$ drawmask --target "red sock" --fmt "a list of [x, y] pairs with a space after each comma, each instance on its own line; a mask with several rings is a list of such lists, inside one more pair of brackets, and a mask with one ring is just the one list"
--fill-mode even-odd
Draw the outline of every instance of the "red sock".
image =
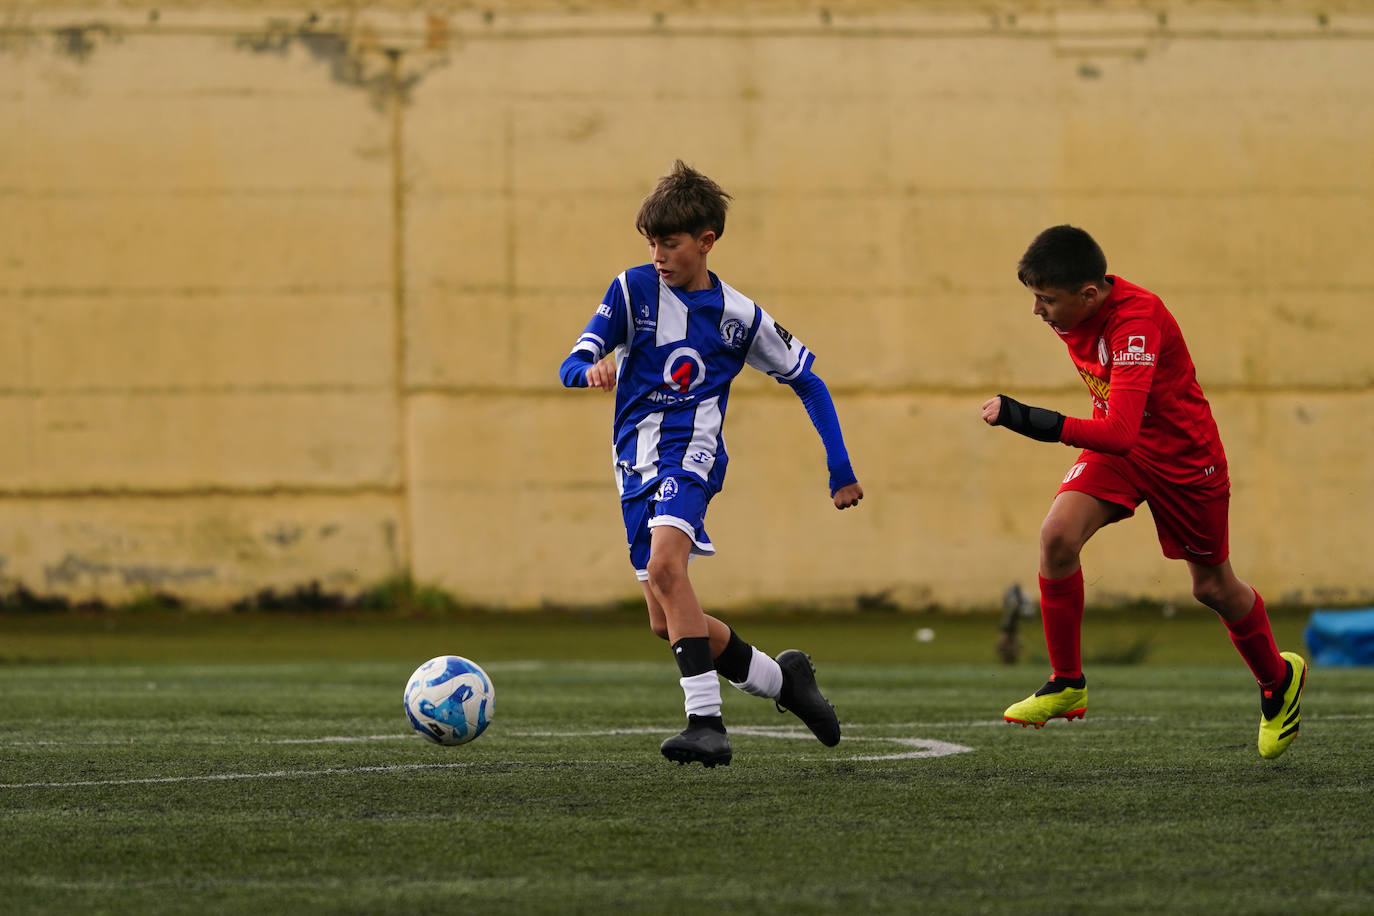
[[1042, 620], [1049, 657], [1055, 677], [1074, 678], [1081, 677], [1081, 629], [1084, 606], [1084, 585], [1081, 567], [1069, 576], [1054, 580], [1039, 576]]
[[1263, 686], [1271, 687], [1281, 682], [1286, 674], [1286, 664], [1279, 654], [1262, 597], [1253, 589], [1255, 596], [1254, 604], [1248, 615], [1236, 622], [1223, 621], [1230, 633], [1230, 638], [1258, 681]]

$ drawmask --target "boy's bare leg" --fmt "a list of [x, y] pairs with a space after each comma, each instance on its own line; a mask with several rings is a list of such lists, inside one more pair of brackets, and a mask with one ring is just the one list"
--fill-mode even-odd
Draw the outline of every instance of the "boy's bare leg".
[[651, 552], [647, 567], [649, 577], [646, 585], [648, 596], [655, 600], [662, 612], [669, 643], [675, 643], [682, 638], [709, 636], [709, 626], [703, 609], [688, 577], [688, 561], [691, 554], [692, 541], [683, 530], [669, 526], [654, 527], [651, 533]]
[[659, 526], [652, 530], [646, 597], [649, 601], [651, 620], [657, 630], [660, 619], [679, 668], [688, 723], [684, 731], [665, 740], [660, 748], [664, 756], [681, 764], [699, 762], [708, 767], [729, 765], [732, 750], [720, 715], [720, 686], [711, 651], [710, 626], [687, 576], [687, 564], [693, 543], [684, 531], [668, 526]]
[[[655, 596], [648, 582], [640, 582], [645, 598], [652, 631], [662, 639], [671, 641], [664, 608]], [[713, 616], [705, 614], [713, 658], [719, 656], [724, 650], [729, 641], [730, 627], [726, 624]]]

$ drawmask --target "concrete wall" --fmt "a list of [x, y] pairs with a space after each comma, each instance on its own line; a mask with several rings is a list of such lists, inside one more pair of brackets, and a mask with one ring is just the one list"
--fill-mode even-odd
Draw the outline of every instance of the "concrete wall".
[[[153, 588], [212, 603], [313, 582], [348, 593], [403, 571], [469, 599], [501, 605], [578, 604], [635, 596], [609, 468], [609, 399], [559, 386], [554, 372], [614, 273], [645, 258], [631, 221], [639, 200], [677, 156], [703, 168], [737, 197], [711, 267], [764, 305], [818, 353], [868, 499], [843, 515], [828, 504], [821, 446], [795, 396], [753, 372], [738, 383], [730, 414], [731, 476], [708, 521], [721, 555], [693, 566], [707, 605], [883, 596], [904, 606], [993, 604], [1009, 581], [1034, 582], [1038, 523], [1073, 452], [983, 427], [977, 405], [999, 390], [1083, 416], [1089, 400], [1056, 338], [1032, 318], [1013, 264], [1036, 231], [1067, 220], [1095, 232], [1115, 271], [1162, 294], [1184, 328], [1229, 449], [1234, 480], [1232, 544], [1237, 570], [1272, 597], [1321, 602], [1370, 597], [1374, 494], [1374, 4], [1010, 3], [974, 5], [762, 3], [740, 16], [729, 3], [492, 4], [492, 8], [223, 3], [12, 3], [0, 5], [0, 418], [0, 577], [38, 592], [117, 599]], [[1160, 557], [1148, 513], [1099, 535], [1084, 557], [1091, 596], [1186, 597], [1186, 571]]]

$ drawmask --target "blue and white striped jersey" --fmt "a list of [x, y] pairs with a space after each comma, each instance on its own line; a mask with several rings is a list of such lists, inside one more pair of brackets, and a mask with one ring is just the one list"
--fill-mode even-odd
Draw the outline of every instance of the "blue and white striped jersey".
[[701, 478], [714, 493], [721, 489], [728, 459], [722, 431], [732, 381], [746, 363], [782, 382], [793, 382], [809, 370], [814, 355], [759, 306], [711, 274], [711, 289], [686, 293], [663, 283], [653, 265], [641, 265], [618, 275], [572, 350], [572, 356], [587, 355], [593, 364], [614, 350], [617, 366], [614, 441], [617, 484], [622, 498], [636, 497], [657, 484], [659, 477], [687, 472]]

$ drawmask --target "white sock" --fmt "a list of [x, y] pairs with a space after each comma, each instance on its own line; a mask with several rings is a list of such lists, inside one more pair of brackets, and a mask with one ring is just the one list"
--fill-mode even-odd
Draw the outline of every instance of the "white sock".
[[719, 678], [713, 670], [697, 675], [679, 678], [685, 697], [684, 709], [688, 715], [707, 716], [721, 716], [721, 702]]
[[742, 683], [731, 682], [733, 686], [751, 695], [777, 699], [780, 695], [783, 678], [781, 669], [777, 662], [756, 647], [752, 647], [753, 651], [746, 680]]

